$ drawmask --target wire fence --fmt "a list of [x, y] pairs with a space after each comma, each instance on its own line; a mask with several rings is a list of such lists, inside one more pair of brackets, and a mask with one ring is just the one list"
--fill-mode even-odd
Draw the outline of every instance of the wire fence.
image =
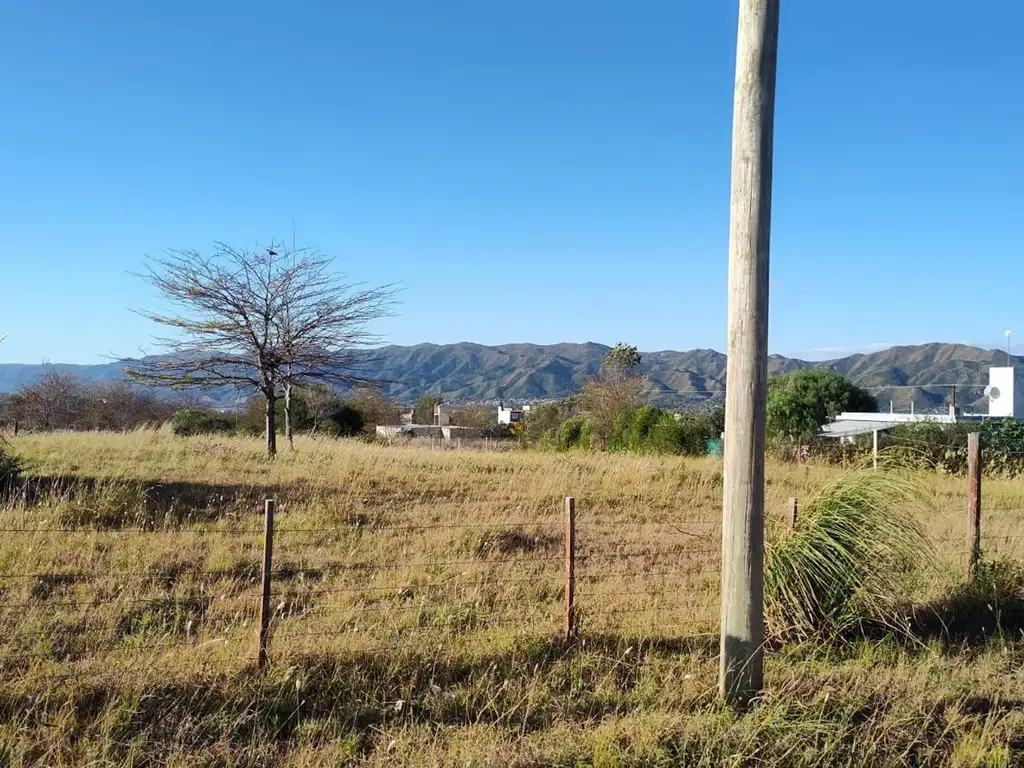
[[527, 637], [560, 643], [611, 633], [659, 637], [706, 634], [716, 630], [721, 532], [717, 521], [653, 522], [582, 515], [496, 521], [461, 519], [313, 525], [275, 515], [270, 502], [263, 526], [254, 526], [252, 517], [191, 527], [136, 526], [113, 528], [81, 526], [21, 518], [0, 527], [0, 621], [6, 629], [0, 641], [0, 665], [128, 660], [161, 649], [241, 656], [254, 660], [326, 652], [422, 651]]
[[[320, 653], [421, 652], [503, 642], [519, 636], [558, 643], [606, 636], [673, 639], [714, 636], [718, 623], [721, 559], [721, 521], [705, 518], [644, 519], [633, 509], [593, 511], [568, 499], [563, 512], [553, 500], [551, 514], [495, 520], [473, 520], [470, 504], [450, 518], [407, 520], [355, 515], [343, 522], [315, 525], [285, 513], [274, 518], [274, 503], [269, 503], [261, 526], [252, 515], [182, 526], [93, 527], [8, 513], [0, 524], [0, 664], [87, 663], [98, 658], [127, 661], [164, 648], [258, 661]], [[934, 517], [926, 522], [929, 539], [955, 579], [968, 579], [983, 558], [1006, 558], [1024, 562], [1024, 503], [994, 484], [990, 498], [982, 495], [980, 447], [976, 447], [972, 473], [958, 491], [936, 501]], [[792, 499], [785, 520], [794, 527], [799, 507]]]

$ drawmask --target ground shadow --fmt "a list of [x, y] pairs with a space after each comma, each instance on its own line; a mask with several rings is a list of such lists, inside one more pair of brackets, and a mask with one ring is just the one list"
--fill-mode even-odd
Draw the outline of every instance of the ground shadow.
[[946, 598], [921, 606], [915, 606], [909, 613], [908, 631], [913, 638], [923, 641], [936, 641], [958, 647], [980, 647], [996, 638], [1024, 640], [1024, 597], [1015, 595], [992, 595], [980, 594], [969, 585]]
[[[197, 748], [227, 741], [239, 748], [255, 740], [294, 741], [304, 721], [329, 718], [338, 728], [358, 735], [363, 749], [372, 749], [374, 735], [397, 723], [464, 726], [507, 723], [511, 716], [521, 734], [544, 729], [565, 718], [591, 721], [620, 712], [624, 702], [580, 684], [580, 667], [573, 659], [585, 652], [587, 679], [602, 679], [612, 674], [624, 692], [641, 683], [640, 672], [649, 656], [676, 653], [688, 646], [685, 639], [657, 638], [633, 639], [609, 635], [567, 645], [559, 638], [526, 637], [509, 648], [489, 653], [459, 653], [413, 644], [375, 650], [298, 653], [271, 650], [271, 669], [264, 670], [252, 665], [230, 673], [199, 675], [193, 680], [177, 680], [158, 685], [146, 682], [146, 696], [130, 696], [131, 677], [110, 675], [81, 679], [64, 693], [41, 700], [28, 693], [0, 689], [0, 723], [18, 722], [20, 727], [43, 727], [58, 711], [84, 730], [103, 719], [110, 708], [132, 700], [131, 716], [119, 719], [131, 732], [111, 733], [111, 743], [128, 743], [143, 735], [149, 749], [167, 749], [184, 736]], [[534, 690], [542, 680], [547, 706], [522, 707], [524, 696]], [[630, 667], [638, 670], [632, 678], [624, 670]]]
[[719, 634], [699, 634], [678, 636], [661, 634], [595, 633], [587, 632], [566, 645], [567, 650], [597, 651], [610, 657], [621, 656], [633, 653], [641, 655], [648, 654], [665, 655], [694, 654], [717, 658], [719, 651]]
[[271, 497], [279, 500], [279, 511], [285, 512], [288, 499], [296, 494], [296, 488], [289, 488], [287, 495], [281, 485], [228, 484], [184, 481], [166, 482], [156, 480], [81, 476], [54, 475], [23, 478], [9, 490], [8, 496], [29, 506], [56, 499], [66, 503], [63, 523], [101, 528], [118, 528], [126, 526], [162, 527], [263, 515], [263, 501]]

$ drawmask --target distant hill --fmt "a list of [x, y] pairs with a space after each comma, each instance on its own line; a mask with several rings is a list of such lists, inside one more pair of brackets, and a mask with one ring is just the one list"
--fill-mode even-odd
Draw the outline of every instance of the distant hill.
[[[491, 346], [468, 343], [442, 345], [388, 346], [375, 350], [367, 373], [386, 382], [385, 392], [403, 402], [411, 402], [424, 393], [441, 393], [451, 401], [529, 401], [562, 398], [580, 390], [585, 381], [596, 373], [609, 347], [597, 343], [540, 345], [526, 343]], [[957, 402], [968, 406], [980, 398], [990, 365], [1005, 365], [1005, 353], [963, 345], [935, 343], [917, 346], [905, 346], [821, 362], [812, 362], [775, 355], [769, 359], [769, 374], [812, 368], [830, 369], [842, 373], [879, 396], [881, 407], [888, 407], [890, 397], [904, 409], [912, 398], [918, 408], [941, 408], [946, 404], [950, 388], [938, 385], [957, 384], [960, 388]], [[647, 396], [653, 402], [683, 406], [700, 406], [725, 391], [726, 355], [707, 348], [688, 351], [644, 352], [642, 368], [649, 380]], [[96, 365], [46, 365], [0, 364], [0, 393], [11, 392], [38, 379], [49, 369], [71, 372], [95, 383], [123, 378], [121, 362]], [[209, 393], [210, 401], [225, 406], [237, 402], [238, 393], [227, 389]], [[1024, 358], [1014, 357], [1014, 365], [1024, 364]]]

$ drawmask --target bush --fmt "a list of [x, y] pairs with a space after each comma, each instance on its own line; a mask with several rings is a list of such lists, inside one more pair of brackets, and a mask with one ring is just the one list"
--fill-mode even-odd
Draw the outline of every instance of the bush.
[[17, 483], [24, 468], [23, 464], [20, 458], [11, 451], [10, 447], [0, 439], [0, 493], [4, 492], [13, 485]]
[[554, 445], [558, 450], [585, 449], [592, 447], [594, 434], [592, 425], [585, 417], [577, 415], [569, 417], [560, 425], [555, 433]]
[[[1024, 423], [1010, 419], [951, 424], [924, 422], [899, 425], [879, 435], [879, 447], [888, 466], [910, 469], [935, 470], [951, 474], [965, 474], [967, 466], [967, 445], [969, 433], [979, 431], [982, 436], [983, 466], [986, 474], [1010, 477], [1024, 474]], [[869, 454], [872, 449], [871, 435], [857, 437], [857, 442], [840, 444], [833, 440], [824, 440], [815, 443], [814, 453], [816, 457], [829, 463], [848, 464]]]
[[232, 431], [233, 425], [230, 420], [218, 414], [195, 408], [185, 408], [175, 412], [170, 419], [170, 425], [172, 433], [179, 436], [185, 436], [205, 434], [217, 434]]
[[[605, 447], [610, 450], [647, 454], [692, 455], [698, 456], [707, 454], [707, 441], [719, 436], [723, 428], [724, 412], [721, 408], [701, 413], [677, 413], [663, 410], [651, 405], [621, 408], [612, 420], [612, 428]], [[535, 441], [542, 447], [557, 450], [599, 448], [598, 431], [593, 420], [581, 415], [572, 415], [559, 423], [561, 413], [571, 408], [571, 404], [545, 404], [534, 409], [524, 422], [523, 432], [527, 440]]]
[[358, 435], [364, 431], [366, 423], [362, 412], [352, 405], [345, 403], [330, 415], [330, 423], [333, 427], [336, 435], [344, 437], [350, 437]]
[[690, 425], [684, 418], [677, 418], [676, 414], [670, 413], [662, 413], [648, 434], [646, 447], [648, 452], [659, 454], [679, 454], [688, 453], [692, 455], [699, 455], [706, 452], [706, 440], [700, 439], [698, 447], [691, 445], [691, 432]]
[[715, 413], [699, 414], [680, 414], [661, 410], [649, 404], [623, 411], [616, 417], [612, 438], [609, 442], [609, 449], [647, 454], [692, 455], [704, 455], [707, 451], [707, 441], [720, 434]]
[[[377, 426], [382, 425], [395, 425], [400, 423], [402, 418], [402, 408], [396, 403], [387, 398], [377, 387], [361, 386], [342, 404], [342, 408], [348, 408], [357, 412], [362, 423], [361, 430], [366, 433], [374, 433]], [[332, 415], [336, 424], [354, 424], [354, 418], [347, 416], [340, 420]]]
[[934, 564], [934, 556], [920, 522], [928, 511], [926, 489], [906, 477], [883, 471], [864, 470], [845, 476], [824, 489], [802, 509], [794, 531], [786, 535], [772, 537], [765, 569], [765, 605], [767, 622], [774, 636], [804, 636], [840, 633], [867, 621], [885, 621], [905, 596], [906, 574]]

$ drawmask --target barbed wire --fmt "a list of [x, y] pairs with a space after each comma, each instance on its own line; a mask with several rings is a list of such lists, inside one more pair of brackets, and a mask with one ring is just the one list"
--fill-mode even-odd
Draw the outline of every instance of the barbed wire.
[[[16, 660], [40, 659], [60, 663], [74, 663], [87, 661], [98, 653], [109, 651], [121, 651], [134, 650], [147, 654], [156, 649], [165, 648], [173, 648], [177, 651], [187, 648], [198, 649], [206, 646], [225, 645], [231, 642], [226, 639], [211, 639], [195, 642], [177, 642], [167, 641], [147, 642], [143, 645], [136, 646], [126, 643], [115, 643], [73, 651], [68, 650], [63, 653], [48, 652], [38, 652], [0, 655], [0, 663], [5, 663]], [[66, 657], [71, 655], [82, 656], [75, 660], [56, 658], [62, 656]]]
[[[304, 618], [319, 614], [341, 613], [347, 611], [357, 615], [368, 613], [378, 614], [382, 613], [399, 612], [405, 613], [414, 611], [426, 613], [440, 609], [453, 612], [476, 610], [476, 606], [471, 606], [437, 602], [426, 603], [420, 602], [402, 604], [388, 604], [356, 605], [340, 603], [310, 606], [295, 614], [286, 613], [275, 608], [275, 621], [282, 621], [295, 618]], [[522, 607], [518, 601], [509, 600], [507, 604]], [[493, 601], [487, 601], [490, 605]]]
[[362, 531], [398, 531], [472, 529], [486, 528], [502, 529], [540, 527], [550, 526], [558, 528], [564, 527], [564, 521], [538, 520], [489, 522], [443, 523], [390, 525], [379, 525], [371, 523], [363, 525], [355, 525], [328, 527], [293, 527], [275, 528], [274, 534], [301, 533], [324, 533]]
[[168, 603], [181, 604], [194, 602], [196, 603], [218, 599], [225, 600], [258, 599], [262, 596], [260, 592], [251, 594], [238, 594], [226, 596], [219, 596], [207, 594], [196, 596], [162, 596], [143, 598], [120, 597], [85, 600], [62, 600], [54, 601], [42, 599], [43, 600], [0, 604], [0, 610], [14, 608], [63, 607], [75, 607], [84, 606], [93, 607], [101, 605], [159, 603]]
[[652, 520], [637, 520], [633, 519], [619, 520], [609, 520], [597, 518], [589, 518], [585, 516], [578, 516], [576, 522], [578, 531], [590, 527], [623, 527], [643, 529], [658, 526], [669, 527], [685, 535], [700, 536], [679, 528], [679, 525], [721, 527], [721, 519], [698, 520], [694, 519]]
[[631, 615], [657, 613], [672, 613], [682, 609], [684, 610], [692, 606], [685, 604], [674, 603], [670, 606], [639, 607], [635, 606], [608, 608], [598, 608], [594, 609], [582, 608], [577, 612], [582, 619], [591, 616], [618, 615]]
[[[32, 578], [47, 579], [51, 578], [62, 579], [73, 577], [82, 581], [86, 581], [92, 578], [106, 578], [126, 576], [150, 579], [174, 579], [181, 575], [205, 575], [220, 578], [232, 577], [237, 579], [250, 578], [249, 576], [231, 570], [215, 569], [188, 568], [169, 573], [158, 571], [140, 571], [66, 572], [17, 572], [0, 573], [0, 579], [25, 579]], [[257, 576], [258, 576], [259, 563], [254, 561]]]
[[[55, 640], [54, 636], [63, 633], [71, 633], [71, 640], [84, 636], [119, 633], [119, 639], [126, 642], [135, 639], [143, 640], [147, 635], [170, 636], [181, 634], [170, 627], [162, 627], [135, 620], [135, 617], [123, 617], [119, 622], [102, 624], [90, 624], [84, 617], [73, 626], [63, 625], [32, 631], [23, 631], [10, 635], [6, 639], [8, 643], [20, 639], [45, 638], [51, 641]], [[199, 635], [198, 630], [218, 632], [252, 630], [252, 623], [238, 624], [226, 624], [217, 617], [192, 617], [173, 626], [179, 629], [185, 628], [184, 637], [193, 639]]]
[[628, 559], [636, 557], [648, 557], [652, 559], [662, 559], [681, 555], [698, 554], [721, 554], [720, 548], [711, 548], [659, 550], [644, 550], [601, 552], [591, 553], [586, 550], [577, 550], [576, 560], [605, 560]]
[[576, 598], [579, 599], [590, 597], [598, 597], [602, 598], [634, 596], [651, 597], [660, 597], [665, 595], [664, 591], [654, 592], [648, 590], [634, 591], [635, 590], [605, 592], [606, 591], [589, 590], [591, 591], [576, 591]]
[[[485, 615], [475, 615], [465, 621], [453, 620], [451, 627], [440, 625], [427, 628], [419, 627], [408, 628], [393, 626], [384, 630], [405, 637], [438, 637], [445, 638], [465, 632], [496, 627], [506, 627], [515, 626], [529, 629], [519, 618], [509, 617], [496, 618]], [[295, 637], [352, 637], [361, 634], [342, 627], [336, 630], [292, 631], [286, 629], [273, 629], [273, 639], [280, 640]], [[551, 616], [547, 617], [553, 624], [559, 617]]]
[[263, 529], [228, 530], [212, 529], [164, 528], [158, 529], [136, 527], [128, 528], [65, 527], [6, 527], [0, 528], [0, 533], [17, 534], [63, 534], [72, 533], [95, 534], [133, 534], [178, 535], [183, 534], [198, 535], [255, 536], [263, 536]]
[[[303, 592], [300, 596], [307, 597], [328, 594], [339, 594], [357, 592], [381, 592], [396, 591], [401, 592], [457, 586], [475, 587], [495, 585], [522, 584], [537, 584], [537, 577], [510, 579], [487, 579], [478, 583], [471, 583], [454, 576], [443, 582], [411, 583], [389, 586], [367, 585], [359, 586], [355, 585], [325, 589], [310, 590]], [[284, 593], [271, 591], [271, 597], [287, 597]], [[552, 572], [552, 576], [558, 575]]]
[[480, 566], [509, 565], [558, 561], [562, 560], [564, 556], [526, 556], [518, 558], [486, 558], [471, 560], [423, 561], [404, 563], [332, 563], [324, 565], [296, 566], [284, 564], [272, 570], [273, 575], [311, 570], [351, 571], [360, 570], [395, 570], [427, 568]]
[[[578, 573], [575, 577], [578, 583], [599, 583], [607, 580], [611, 578], [629, 577], [635, 579], [639, 579], [651, 577], [672, 576], [688, 576], [693, 575], [692, 571], [688, 572], [681, 569], [652, 571], [646, 570], [614, 571], [595, 573]], [[699, 569], [696, 573], [701, 573], [705, 569]]]

